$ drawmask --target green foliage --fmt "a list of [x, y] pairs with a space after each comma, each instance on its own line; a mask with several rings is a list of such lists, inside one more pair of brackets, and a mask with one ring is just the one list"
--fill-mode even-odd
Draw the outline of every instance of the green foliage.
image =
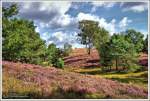
[[56, 60], [56, 54], [58, 50], [57, 49], [55, 44], [50, 44], [47, 49], [46, 51], [47, 59], [46, 60], [50, 63], [48, 64], [53, 64]]
[[146, 40], [145, 38], [143, 45], [144, 43], [144, 46], [143, 51], [147, 53], [148, 53], [148, 34], [146, 38]]
[[18, 13], [17, 5], [15, 4], [7, 8], [3, 8], [3, 25], [2, 23], [3, 31], [3, 35], [2, 33], [3, 41], [3, 54], [2, 52], [3, 58], [4, 60], [15, 61], [17, 61], [29, 63], [38, 64], [46, 66], [46, 65], [50, 65], [52, 64], [57, 66], [58, 65], [63, 68], [63, 64], [61, 60], [57, 58], [61, 57], [62, 52], [61, 51], [60, 49], [56, 48], [56, 45], [54, 44], [50, 44], [47, 49], [44, 41], [40, 38], [40, 37], [39, 33], [35, 32], [35, 27], [33, 22], [31, 21], [26, 20], [22, 19], [18, 19], [14, 17], [12, 17]]
[[102, 70], [104, 71], [108, 70], [108, 67], [110, 71], [112, 64], [111, 48], [109, 47], [109, 43], [108, 42], [103, 44], [102, 43], [100, 50], [99, 51], [101, 59], [101, 61], [100, 62], [103, 67]]
[[130, 66], [126, 67], [128, 68], [128, 72], [135, 72], [141, 69], [142, 67], [136, 64], [132, 64], [134, 63], [128, 65]]
[[70, 43], [65, 43], [64, 46], [63, 55], [65, 56], [69, 56], [70, 52], [71, 54], [72, 49], [72, 45], [68, 44]]
[[6, 8], [2, 7], [2, 14], [3, 18], [8, 18], [13, 16], [14, 15], [18, 14], [18, 8], [16, 4], [12, 4], [9, 8]]
[[138, 32], [133, 29], [128, 29], [125, 33], [125, 37], [127, 41], [133, 44], [134, 44], [134, 46], [137, 52], [141, 52], [143, 48], [143, 44], [144, 40], [143, 41], [144, 35], [140, 32]]
[[62, 58], [58, 58], [58, 59], [55, 66], [58, 68], [63, 68], [64, 66], [64, 62]]
[[60, 50], [60, 49], [56, 47], [56, 45], [52, 43], [52, 44], [49, 45], [46, 52], [46, 57], [47, 55], [46, 61], [48, 61], [48, 64], [51, 65], [51, 64], [56, 67], [61, 68], [65, 67], [64, 66], [64, 62], [61, 57], [62, 57], [62, 50]]
[[18, 11], [16, 5], [13, 5], [9, 7], [11, 8], [3, 8], [3, 25], [2, 23], [3, 31], [3, 35], [2, 33], [3, 41], [3, 47], [2, 45], [3, 53], [2, 51], [3, 58], [4, 60], [17, 61], [26, 62], [28, 63], [41, 64], [42, 60], [43, 61], [42, 57], [44, 56], [46, 47], [45, 44], [45, 43], [40, 37], [39, 33], [35, 32], [35, 27], [33, 22], [31, 21], [26, 20], [22, 19], [12, 18], [11, 19], [9, 18], [16, 14], [17, 14]]
[[98, 29], [99, 29], [98, 24], [99, 23], [94, 21], [88, 20], [83, 20], [79, 22], [79, 28], [81, 32], [79, 34], [78, 32], [79, 39], [80, 37], [81, 44], [87, 45], [85, 46], [88, 47], [88, 54], [90, 54], [90, 50], [93, 46], [93, 41], [95, 33], [97, 33]]
[[100, 28], [97, 30], [97, 31], [94, 35], [94, 37], [93, 42], [95, 47], [99, 50], [103, 44], [104, 44], [110, 40], [110, 36], [108, 31], [103, 28], [98, 27]]
[[[124, 35], [116, 34], [115, 34], [110, 38], [112, 39], [108, 42], [102, 45], [101, 46], [100, 50], [101, 64], [105, 67], [109, 67], [113, 66], [114, 63], [116, 66], [116, 70], [119, 70], [119, 67], [121, 67], [126, 70], [127, 69], [128, 71], [132, 70], [130, 71], [134, 70], [139, 69], [135, 66], [137, 57], [136, 51], [133, 44], [128, 42], [128, 40], [127, 42]], [[129, 67], [133, 66], [132, 67], [132, 68]]]

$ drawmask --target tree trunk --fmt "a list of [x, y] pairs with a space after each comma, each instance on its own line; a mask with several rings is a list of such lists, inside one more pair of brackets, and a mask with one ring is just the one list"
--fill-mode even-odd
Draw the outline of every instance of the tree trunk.
[[88, 53], [90, 56], [91, 50], [90, 49], [90, 45], [88, 49]]
[[118, 61], [116, 57], [116, 72], [118, 69]]
[[88, 55], [90, 55], [91, 51], [91, 41], [89, 37], [88, 44]]

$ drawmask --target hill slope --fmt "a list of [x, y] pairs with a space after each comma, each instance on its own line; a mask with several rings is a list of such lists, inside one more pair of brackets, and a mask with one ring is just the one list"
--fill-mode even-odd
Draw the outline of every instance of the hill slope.
[[89, 56], [87, 53], [87, 49], [85, 48], [77, 48], [75, 49], [74, 49], [70, 55], [64, 58], [65, 64], [67, 67], [96, 67], [100, 66], [99, 61], [99, 55], [96, 49], [91, 49], [91, 53]]
[[120, 83], [119, 82], [106, 79], [89, 75], [86, 75], [77, 73], [69, 72], [51, 67], [42, 67], [38, 65], [24, 64], [20, 63], [16, 63], [5, 61], [3, 61], [3, 85], [2, 83], [3, 91], [3, 98], [11, 98], [15, 97], [18, 98], [22, 97], [27, 98], [147, 98], [148, 92], [145, 90], [136, 86]]
[[[85, 48], [78, 48], [74, 49], [70, 55], [64, 58], [66, 68], [67, 67], [76, 67], [74, 68], [81, 67], [98, 67], [100, 66], [100, 62], [99, 62], [100, 60], [98, 52], [96, 49], [91, 49], [91, 53], [89, 56], [87, 53], [87, 49]], [[148, 55], [144, 53], [141, 53], [139, 59], [139, 64], [146, 67], [147, 70], [148, 62]]]

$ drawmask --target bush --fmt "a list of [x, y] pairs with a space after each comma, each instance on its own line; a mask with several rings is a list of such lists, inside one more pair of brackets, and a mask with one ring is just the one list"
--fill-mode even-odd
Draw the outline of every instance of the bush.
[[72, 45], [68, 44], [70, 43], [65, 43], [64, 46], [63, 52], [63, 56], [69, 56], [70, 52], [71, 54], [72, 49]]
[[130, 64], [128, 67], [128, 72], [135, 72], [140, 70], [141, 68], [142, 67], [136, 64]]
[[55, 66], [59, 68], [63, 68], [64, 66], [64, 62], [62, 58], [59, 58], [57, 61]]

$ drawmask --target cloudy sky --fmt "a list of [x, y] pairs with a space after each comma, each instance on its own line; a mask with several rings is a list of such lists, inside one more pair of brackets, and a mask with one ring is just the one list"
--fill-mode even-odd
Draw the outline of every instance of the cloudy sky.
[[[62, 47], [62, 45], [66, 42], [68, 42], [74, 46], [72, 47], [84, 47], [77, 40], [76, 34], [79, 32], [78, 27], [78, 21], [80, 21], [84, 19], [97, 21], [99, 22], [99, 26], [103, 27], [108, 30], [111, 35], [118, 32], [125, 31], [126, 29], [133, 28], [141, 32], [146, 35], [148, 32], [148, 4], [145, 2], [104, 2], [100, 1], [86, 2], [74, 2], [64, 1], [56, 2], [53, 1], [49, 2], [17, 2], [17, 3], [19, 7], [19, 14], [16, 16], [23, 18], [33, 20], [35, 24], [36, 27], [37, 25], [36, 31], [40, 33], [41, 38], [46, 41], [47, 44], [54, 43], [58, 45], [56, 46]], [[3, 2], [3, 6], [5, 6], [9, 5], [8, 2]]]

